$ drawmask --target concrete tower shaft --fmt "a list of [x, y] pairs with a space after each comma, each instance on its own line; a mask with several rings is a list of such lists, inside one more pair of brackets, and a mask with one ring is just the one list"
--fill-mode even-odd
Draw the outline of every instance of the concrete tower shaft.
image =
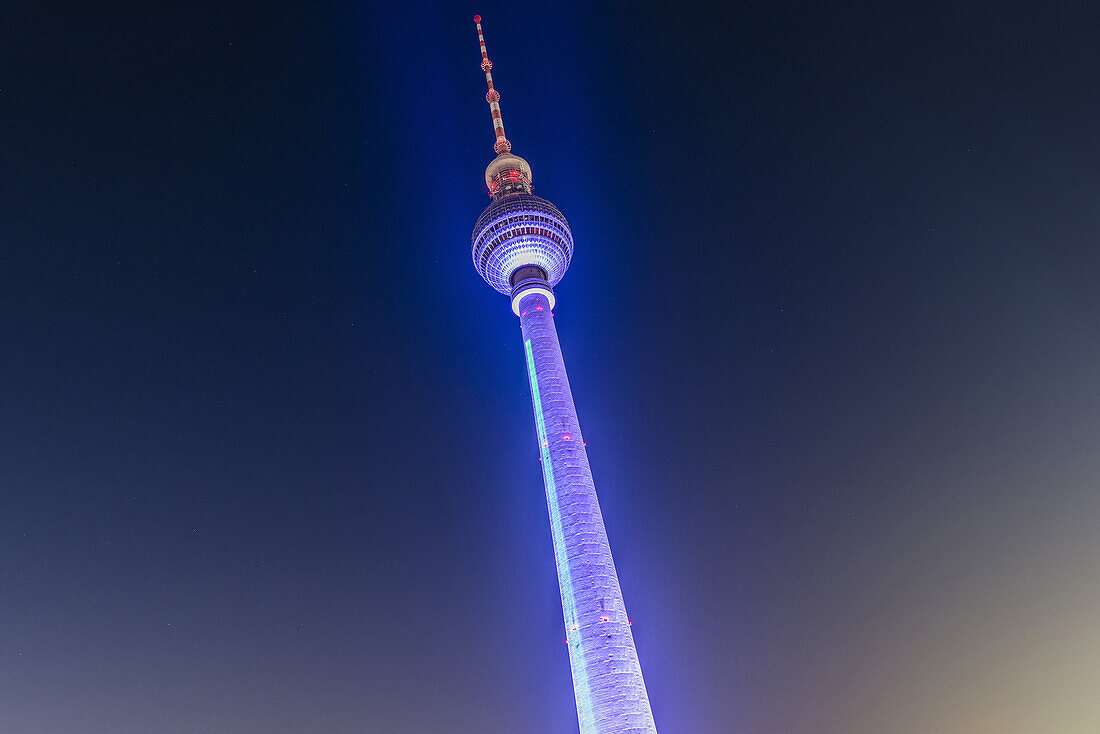
[[538, 438], [570, 660], [581, 734], [657, 734], [596, 492], [548, 297], [534, 290], [520, 298], [520, 320]]

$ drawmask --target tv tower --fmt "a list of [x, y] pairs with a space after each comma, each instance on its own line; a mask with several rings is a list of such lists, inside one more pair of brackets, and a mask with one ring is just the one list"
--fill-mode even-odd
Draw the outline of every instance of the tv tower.
[[485, 170], [485, 182], [492, 200], [475, 224], [472, 235], [472, 258], [477, 271], [490, 286], [511, 298], [511, 307], [520, 320], [554, 548], [577, 709], [581, 734], [657, 733], [600, 510], [553, 317], [554, 288], [564, 276], [573, 255], [573, 238], [565, 217], [552, 203], [531, 193], [532, 170], [526, 160], [513, 154], [506, 136], [479, 16], [475, 18], [488, 90], [486, 97], [494, 123], [496, 156]]

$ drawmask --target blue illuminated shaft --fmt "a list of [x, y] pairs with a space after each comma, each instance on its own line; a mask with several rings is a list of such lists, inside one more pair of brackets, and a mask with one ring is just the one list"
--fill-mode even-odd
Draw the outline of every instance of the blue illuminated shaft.
[[581, 734], [656, 733], [655, 725], [600, 510], [548, 298], [543, 292], [531, 291], [520, 299], [519, 309], [554, 546]]

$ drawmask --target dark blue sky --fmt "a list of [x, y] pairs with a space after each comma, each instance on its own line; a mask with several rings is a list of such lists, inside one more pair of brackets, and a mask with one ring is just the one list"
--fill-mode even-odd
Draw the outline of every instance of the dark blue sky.
[[614, 5], [202, 3], [26, 3], [6, 13], [0, 36], [0, 731], [22, 734], [575, 732], [576, 720], [518, 326], [506, 300], [479, 280], [469, 260], [469, 229], [487, 202], [481, 176], [493, 143], [472, 16], [481, 12], [509, 137], [533, 168], [535, 188], [570, 218], [578, 254], [559, 290], [558, 326], [658, 726], [662, 734], [859, 734], [1091, 732], [1100, 717], [1100, 544], [1100, 296], [1100, 161], [1097, 14], [1085, 5], [1043, 9], [1010, 3]]

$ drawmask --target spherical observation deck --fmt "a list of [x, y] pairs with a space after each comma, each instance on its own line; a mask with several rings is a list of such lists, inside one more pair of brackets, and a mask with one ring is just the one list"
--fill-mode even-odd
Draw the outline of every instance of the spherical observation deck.
[[535, 266], [545, 272], [547, 284], [554, 286], [561, 280], [569, 266], [574, 246], [568, 223], [560, 211], [549, 201], [528, 193], [515, 193], [496, 198], [479, 217], [472, 234], [472, 256], [475, 267], [486, 282], [496, 290], [510, 296], [513, 289], [512, 276], [524, 266]]

